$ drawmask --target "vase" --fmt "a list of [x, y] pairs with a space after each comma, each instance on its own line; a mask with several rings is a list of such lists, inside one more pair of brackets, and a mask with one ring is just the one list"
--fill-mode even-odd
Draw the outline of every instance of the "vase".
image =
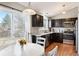
[[21, 48], [23, 48], [23, 45], [21, 45]]
[[21, 56], [25, 55], [24, 54], [24, 49], [22, 44], [21, 46]]

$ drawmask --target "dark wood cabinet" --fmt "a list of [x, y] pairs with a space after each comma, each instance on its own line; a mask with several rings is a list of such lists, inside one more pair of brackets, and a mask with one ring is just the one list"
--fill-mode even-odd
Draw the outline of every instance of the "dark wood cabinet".
[[48, 43], [46, 43], [47, 45], [47, 46], [52, 43], [54, 42], [63, 43], [63, 33], [51, 33], [53, 34], [49, 34], [41, 36], [41, 37], [46, 38], [46, 42]]
[[51, 20], [51, 27], [55, 27], [55, 20]]
[[51, 22], [51, 27], [74, 27], [75, 22], [77, 19], [77, 17], [73, 18], [69, 18], [61, 19], [52, 19]]
[[51, 36], [52, 43], [53, 42], [63, 43], [63, 33], [52, 33]]
[[73, 34], [69, 33], [67, 34], [63, 34], [63, 39], [72, 40], [74, 40], [74, 34], [72, 33]]
[[63, 25], [64, 19], [53, 19], [55, 20], [51, 20], [51, 27], [63, 27]]
[[42, 35], [41, 37], [45, 38], [46, 40], [45, 48], [49, 46], [50, 42], [49, 43], [50, 39], [49, 40], [50, 36], [49, 38], [50, 34], [46, 34], [48, 35]]
[[63, 43], [63, 33], [58, 33], [58, 41], [56, 42]]
[[36, 14], [34, 15], [32, 15], [32, 27], [43, 27], [43, 16]]
[[34, 35], [32, 35], [32, 43], [36, 43], [36, 36]]
[[55, 27], [61, 27], [61, 23], [63, 23], [59, 20], [55, 20]]

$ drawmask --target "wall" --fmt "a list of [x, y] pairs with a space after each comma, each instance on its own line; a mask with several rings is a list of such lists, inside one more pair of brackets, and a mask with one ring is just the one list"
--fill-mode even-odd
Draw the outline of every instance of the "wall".
[[39, 29], [43, 27], [32, 27], [31, 29], [31, 33], [35, 33], [39, 32]]
[[[78, 42], [77, 41], [78, 45], [78, 47], [77, 45], [78, 49], [78, 55], [79, 53], [79, 26], [78, 28], [78, 40], [77, 38]], [[79, 6], [78, 8], [78, 27], [79, 25]]]
[[57, 15], [52, 17], [52, 19], [55, 19], [66, 18], [78, 17], [77, 13], [79, 12], [77, 12], [78, 8], [76, 8], [78, 7], [74, 8], [66, 12], [66, 14], [63, 14], [61, 13]]

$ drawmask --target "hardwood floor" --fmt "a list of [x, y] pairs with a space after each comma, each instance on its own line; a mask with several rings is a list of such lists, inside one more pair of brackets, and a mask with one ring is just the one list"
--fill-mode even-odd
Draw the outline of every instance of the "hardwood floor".
[[58, 43], [53, 43], [45, 49], [46, 54], [56, 46], [58, 46], [58, 49], [57, 56], [76, 56], [77, 54], [75, 50], [75, 46], [74, 46], [71, 44]]

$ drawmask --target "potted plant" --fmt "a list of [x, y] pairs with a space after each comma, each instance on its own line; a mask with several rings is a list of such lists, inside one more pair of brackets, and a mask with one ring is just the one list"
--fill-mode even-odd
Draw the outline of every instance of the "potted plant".
[[23, 47], [26, 43], [26, 40], [24, 39], [20, 39], [19, 42], [21, 46], [22, 49]]

